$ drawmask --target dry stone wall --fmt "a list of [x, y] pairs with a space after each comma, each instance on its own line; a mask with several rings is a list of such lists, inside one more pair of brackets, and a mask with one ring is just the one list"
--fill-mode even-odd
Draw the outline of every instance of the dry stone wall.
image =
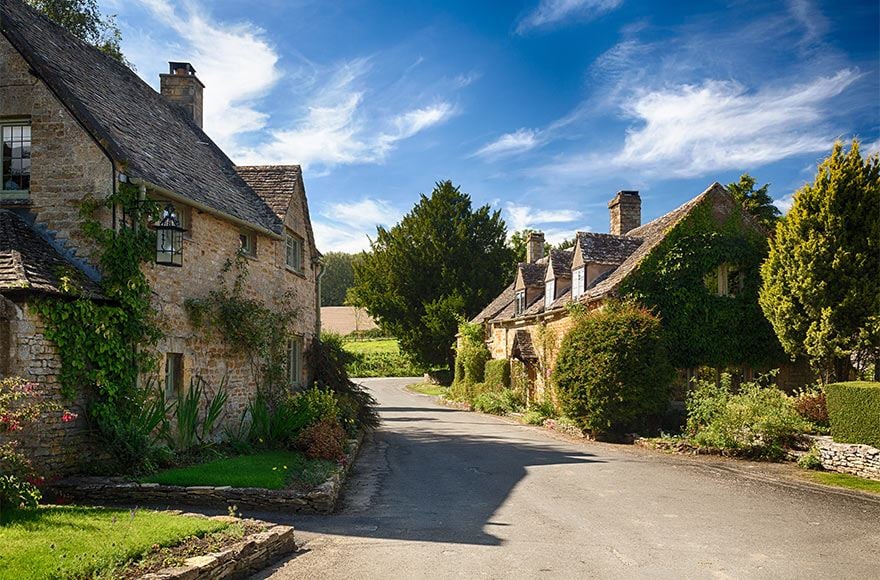
[[871, 479], [880, 480], [880, 449], [868, 445], [840, 443], [834, 442], [830, 436], [815, 437], [815, 443], [819, 450], [823, 469], [844, 473]]

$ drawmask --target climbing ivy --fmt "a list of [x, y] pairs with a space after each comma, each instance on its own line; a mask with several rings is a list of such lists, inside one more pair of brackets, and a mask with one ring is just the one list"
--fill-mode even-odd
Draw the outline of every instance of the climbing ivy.
[[[105, 424], [121, 421], [134, 411], [126, 402], [134, 395], [139, 374], [155, 367], [155, 357], [152, 348], [161, 336], [150, 303], [151, 291], [141, 266], [152, 259], [156, 236], [148, 226], [158, 217], [154, 204], [140, 200], [138, 188], [128, 184], [120, 184], [118, 191], [104, 200], [87, 199], [81, 204], [82, 232], [97, 245], [97, 258], [102, 274], [100, 286], [106, 300], [97, 300], [85, 294], [73, 271], [61, 273], [62, 289], [67, 296], [60, 298], [44, 298], [35, 302], [35, 309], [46, 324], [45, 336], [56, 345], [62, 362], [59, 378], [63, 395], [69, 398], [86, 388], [92, 397], [91, 415]], [[116, 229], [106, 227], [97, 219], [101, 208], [120, 209], [123, 217]]]
[[[760, 367], [774, 364], [781, 359], [782, 352], [769, 324], [761, 312], [757, 298], [760, 281], [759, 268], [767, 253], [767, 240], [763, 234], [745, 225], [741, 213], [733, 212], [720, 223], [713, 217], [711, 206], [704, 203], [695, 208], [688, 217], [676, 226], [621, 286], [620, 295], [634, 299], [655, 311], [661, 318], [671, 360], [677, 368], [693, 368], [704, 365], [719, 368], [738, 365]], [[707, 287], [705, 279], [724, 263], [736, 265], [742, 278], [742, 288], [733, 296], [719, 296]]]
[[[199, 328], [207, 327], [218, 332], [231, 351], [244, 354], [248, 359], [256, 383], [268, 394], [282, 392], [287, 385], [287, 343], [291, 336], [291, 326], [299, 314], [299, 309], [293, 305], [293, 292], [286, 292], [282, 297], [278, 309], [271, 309], [258, 300], [244, 295], [244, 290], [248, 274], [247, 258], [240, 253], [235, 260], [228, 260], [221, 272], [216, 289], [210, 291], [207, 297], [185, 300], [184, 306], [194, 327]], [[230, 274], [234, 274], [231, 286], [227, 279]]]

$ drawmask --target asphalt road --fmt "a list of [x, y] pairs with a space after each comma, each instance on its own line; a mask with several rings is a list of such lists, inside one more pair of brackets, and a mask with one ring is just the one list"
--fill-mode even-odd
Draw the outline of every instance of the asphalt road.
[[367, 440], [349, 481], [339, 513], [329, 516], [264, 517], [295, 524], [302, 548], [297, 555], [262, 574], [257, 578], [666, 578], [880, 578], [880, 500], [787, 482], [777, 467], [729, 461], [687, 459], [624, 446], [574, 441], [497, 418], [450, 409], [403, 389], [410, 379], [364, 380], [380, 401], [384, 426]]

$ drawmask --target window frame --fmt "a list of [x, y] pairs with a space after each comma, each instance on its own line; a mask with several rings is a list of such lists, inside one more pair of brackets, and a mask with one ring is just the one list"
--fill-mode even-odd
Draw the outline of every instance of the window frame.
[[[239, 232], [239, 252], [243, 255], [252, 258], [257, 258], [257, 238], [255, 233], [249, 230], [241, 229]], [[244, 239], [248, 241], [247, 246], [243, 243]]]
[[[300, 274], [304, 274], [304, 240], [300, 237], [292, 232], [288, 231], [285, 236], [283, 247], [284, 247], [284, 262], [286, 268], [296, 273]], [[293, 252], [296, 257], [295, 264], [290, 264], [291, 250], [291, 243], [294, 243]]]
[[545, 282], [545, 294], [544, 298], [545, 310], [550, 308], [556, 298], [556, 282], [555, 278]]
[[526, 299], [525, 294], [526, 294], [525, 290], [520, 290], [515, 292], [515, 315], [519, 316], [523, 314], [525, 310], [525, 305]]
[[183, 389], [184, 367], [184, 358], [182, 353], [172, 353], [170, 352], [165, 354], [165, 396], [166, 400], [176, 400], [181, 396]]
[[586, 270], [586, 266], [582, 266], [582, 267], [574, 269], [572, 273], [572, 298], [575, 299], [579, 297], [585, 293]]
[[[27, 118], [12, 118], [0, 120], [0, 200], [30, 199], [31, 181], [33, 138], [33, 131], [31, 119]], [[5, 141], [3, 137], [4, 130], [8, 127], [18, 127], [27, 128], [28, 132], [28, 137], [27, 144], [28, 154], [26, 158], [23, 155], [22, 160], [28, 159], [28, 171], [27, 175], [28, 187], [21, 189], [5, 189], [5, 180], [6, 176], [3, 169], [5, 157], [2, 154], [2, 148]], [[10, 157], [10, 162], [15, 157]], [[9, 178], [12, 178], [11, 173]]]
[[288, 339], [287, 346], [287, 377], [289, 385], [294, 389], [303, 385], [302, 375], [303, 371], [303, 362], [304, 340], [303, 336], [299, 335], [295, 335]]

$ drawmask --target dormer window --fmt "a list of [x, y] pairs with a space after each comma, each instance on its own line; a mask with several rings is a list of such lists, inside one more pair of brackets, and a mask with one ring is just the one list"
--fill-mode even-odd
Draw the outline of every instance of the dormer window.
[[256, 237], [254, 233], [246, 230], [242, 230], [239, 235], [240, 251], [243, 255], [250, 257], [256, 257]]
[[573, 270], [572, 291], [572, 298], [575, 299], [582, 295], [585, 291], [585, 267], [581, 267]]
[[720, 296], [734, 297], [742, 291], [744, 286], [743, 272], [735, 265], [723, 263], [705, 276], [704, 282], [708, 290]]
[[2, 190], [2, 197], [6, 199], [27, 198], [30, 187], [31, 163], [31, 127], [29, 122], [0, 123], [0, 136], [2, 136], [2, 181], [0, 181], [0, 190]]
[[520, 290], [515, 293], [515, 315], [519, 316], [523, 314], [526, 308], [526, 295], [525, 290]]
[[555, 300], [556, 299], [555, 290], [556, 280], [554, 279], [546, 282], [545, 287], [545, 309], [549, 309]]

